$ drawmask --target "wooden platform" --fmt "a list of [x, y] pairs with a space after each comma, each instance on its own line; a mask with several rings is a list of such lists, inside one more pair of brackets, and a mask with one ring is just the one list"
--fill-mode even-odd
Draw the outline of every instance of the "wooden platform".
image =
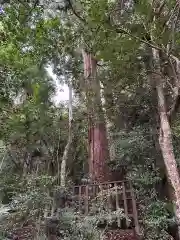
[[[104, 212], [110, 215], [116, 212], [117, 214], [119, 210], [116, 220], [112, 224], [116, 224], [115, 228], [122, 229], [135, 229], [136, 233], [139, 234], [138, 214], [137, 213], [136, 202], [132, 186], [129, 181], [117, 181], [113, 182], [108, 182], [100, 184], [90, 184], [86, 185], [74, 186], [73, 190], [73, 194], [77, 203], [77, 211], [85, 215], [89, 215], [98, 214], [98, 211]], [[122, 210], [125, 216], [124, 218], [120, 215]]]
[[[98, 226], [103, 232], [105, 228], [106, 230], [104, 234], [104, 240], [137, 240], [140, 233], [139, 228], [138, 217], [134, 192], [131, 183], [128, 181], [115, 181], [113, 182], [107, 182], [100, 184], [92, 184], [76, 186], [73, 187], [73, 201], [77, 211], [84, 216], [88, 216], [99, 215], [105, 219], [110, 218], [104, 222], [100, 222]], [[24, 227], [15, 231], [15, 235], [19, 237], [18, 239], [23, 240], [27, 239], [31, 240], [33, 236], [36, 232], [34, 225], [30, 226]]]

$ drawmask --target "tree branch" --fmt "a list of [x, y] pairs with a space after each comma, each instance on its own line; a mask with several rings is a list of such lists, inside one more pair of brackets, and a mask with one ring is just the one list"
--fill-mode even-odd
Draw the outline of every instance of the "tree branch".
[[75, 16], [82, 22], [85, 23], [87, 23], [85, 19], [84, 19], [77, 13], [72, 4], [71, 0], [67, 0], [68, 3], [70, 8]]
[[[6, 146], [7, 152], [8, 154], [12, 162], [13, 162], [17, 169], [19, 169], [20, 165], [19, 164], [21, 163], [17, 163], [13, 156], [12, 155], [10, 149], [7, 147]], [[22, 167], [22, 166], [21, 165], [21, 167]]]
[[50, 156], [53, 158], [53, 154], [50, 149], [47, 142], [43, 137], [41, 140], [43, 142], [47, 149]]
[[158, 12], [159, 18], [162, 12], [164, 7], [165, 7], [166, 1], [164, 0], [160, 6]]
[[25, 20], [27, 21], [33, 10], [35, 9], [39, 2], [39, 0], [36, 0], [34, 3], [33, 7], [32, 7], [27, 15]]
[[[113, 26], [110, 21], [110, 16], [109, 19], [105, 22], [108, 23], [111, 28], [113, 27], [117, 34], [118, 33], [119, 33], [127, 35], [149, 46], [150, 46], [150, 47], [164, 52], [164, 50], [160, 47], [149, 42], [139, 37], [134, 35], [127, 30], [120, 28], [116, 26]], [[80, 16], [75, 10], [71, 2], [71, 0], [67, 0], [69, 4], [69, 6], [75, 16], [82, 22], [86, 24], [87, 24], [87, 21]], [[163, 3], [160, 9], [162, 9], [164, 7]]]
[[17, 0], [17, 2], [18, 2], [24, 6], [24, 7], [28, 7], [28, 3], [27, 5], [23, 0]]
[[173, 104], [171, 108], [168, 112], [167, 114], [170, 122], [171, 123], [174, 118], [180, 107], [180, 94], [178, 94], [175, 99]]
[[129, 31], [122, 28], [116, 27], [118, 26], [113, 26], [110, 22], [109, 20], [109, 23], [110, 27], [114, 27], [112, 28], [114, 29], [116, 33], [124, 34], [129, 36], [135, 39], [140, 42], [145, 44], [152, 48], [159, 50], [163, 52], [165, 51], [160, 47], [149, 42], [129, 32]]

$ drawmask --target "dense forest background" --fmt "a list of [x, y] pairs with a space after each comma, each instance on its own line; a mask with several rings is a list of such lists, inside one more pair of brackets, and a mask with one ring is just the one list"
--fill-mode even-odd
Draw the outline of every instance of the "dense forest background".
[[[101, 180], [105, 175], [102, 169], [107, 164], [109, 171], [126, 171], [126, 179], [132, 180], [136, 195], [141, 233], [144, 239], [178, 239], [180, 220], [180, 183], [179, 172], [180, 128], [179, 113], [180, 97], [179, 93], [180, 83], [180, 4], [178, 0], [61, 0], [57, 1], [39, 0], [11, 0], [1, 1], [0, 16], [0, 188], [1, 206], [0, 229], [4, 240], [5, 234], [18, 226], [22, 227], [27, 221], [32, 221], [39, 229], [48, 211], [51, 211], [54, 201], [53, 192], [61, 186], [69, 191], [71, 186], [89, 182], [91, 177], [88, 172], [93, 173], [93, 167], [89, 162], [94, 157], [101, 161]], [[63, 239], [97, 239], [97, 217], [83, 219], [76, 216], [79, 215], [70, 208], [60, 220], [66, 228]], [[55, 105], [52, 99], [56, 91], [55, 83], [46, 70], [50, 65], [59, 82], [69, 85], [69, 101]], [[87, 134], [95, 126], [103, 129], [104, 139], [109, 141], [100, 140], [99, 148], [93, 157], [88, 148], [93, 148]], [[37, 239], [44, 239], [40, 229]], [[95, 138], [90, 140], [97, 142]]]

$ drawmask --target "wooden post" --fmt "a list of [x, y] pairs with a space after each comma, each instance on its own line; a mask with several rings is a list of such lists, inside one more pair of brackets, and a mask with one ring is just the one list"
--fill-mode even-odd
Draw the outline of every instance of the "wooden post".
[[[122, 183], [123, 197], [124, 206], [125, 216], [129, 217], [128, 216], [128, 208], [127, 204], [126, 191], [124, 182]], [[129, 223], [126, 217], [126, 227], [128, 227]]]
[[[116, 210], [119, 210], [119, 198], [118, 187], [116, 183], [114, 184], [116, 195]], [[117, 217], [117, 222], [119, 229], [121, 226], [121, 221], [119, 215]]]
[[138, 221], [138, 217], [136, 205], [135, 197], [132, 185], [130, 182], [130, 188], [132, 200], [133, 211], [133, 215], [135, 226], [135, 230], [137, 235], [140, 235], [140, 230]]
[[89, 187], [87, 184], [85, 192], [85, 214], [87, 215], [88, 214], [89, 206]]
[[81, 186], [79, 186], [79, 212], [81, 212], [81, 195], [82, 197], [81, 192]]

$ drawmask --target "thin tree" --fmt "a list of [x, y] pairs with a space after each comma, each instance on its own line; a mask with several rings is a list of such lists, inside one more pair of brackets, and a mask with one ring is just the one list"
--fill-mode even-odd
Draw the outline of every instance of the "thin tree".
[[159, 109], [158, 109], [160, 121], [159, 139], [159, 143], [162, 154], [167, 172], [168, 178], [172, 186], [174, 191], [175, 201], [175, 208], [176, 220], [178, 227], [178, 234], [180, 238], [180, 179], [178, 171], [177, 163], [175, 158], [173, 146], [172, 141], [172, 133], [171, 129], [167, 112], [166, 102], [163, 88], [164, 82], [164, 80], [161, 73], [160, 63], [159, 50], [155, 49], [152, 49], [154, 66], [154, 73], [152, 73], [152, 80], [155, 82], [157, 95], [158, 105]]
[[66, 168], [68, 157], [68, 156], [70, 149], [72, 141], [73, 136], [72, 127], [73, 114], [72, 109], [73, 100], [72, 95], [72, 86], [70, 82], [69, 87], [69, 101], [68, 105], [69, 111], [69, 127], [68, 140], [65, 148], [64, 151], [61, 164], [60, 181], [60, 183], [61, 187], [65, 187], [66, 183]]

